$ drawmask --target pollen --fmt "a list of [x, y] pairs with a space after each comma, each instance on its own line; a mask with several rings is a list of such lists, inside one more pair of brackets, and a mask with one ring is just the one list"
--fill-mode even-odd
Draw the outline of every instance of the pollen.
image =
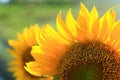
[[120, 59], [116, 56], [117, 52], [109, 46], [100, 42], [101, 41], [93, 40], [91, 41], [77, 42], [72, 45], [70, 49], [66, 51], [65, 55], [63, 56], [61, 62], [60, 60], [60, 64], [58, 68], [58, 73], [57, 75], [59, 80], [119, 80], [120, 78]]

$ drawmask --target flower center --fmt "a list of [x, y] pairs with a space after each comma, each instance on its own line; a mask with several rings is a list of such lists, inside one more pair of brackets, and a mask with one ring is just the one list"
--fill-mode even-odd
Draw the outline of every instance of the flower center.
[[120, 64], [119, 60], [120, 61], [118, 57], [116, 56], [117, 52], [116, 53], [113, 49], [106, 45], [98, 41], [94, 40], [90, 41], [87, 41], [76, 43], [75, 44], [71, 46], [71, 48], [67, 51], [66, 52], [62, 59], [58, 68], [58, 73], [57, 75], [59, 80], [119, 80], [120, 78]]
[[25, 65], [26, 67], [26, 62], [33, 61], [34, 61], [34, 59], [31, 54], [30, 51], [31, 53], [31, 47], [30, 47], [26, 49], [22, 56], [23, 64], [23, 69], [25, 70], [25, 74], [29, 76], [31, 78], [35, 80], [37, 80], [41, 77], [38, 77], [34, 76], [27, 72], [24, 68]]
[[[71, 76], [71, 80], [102, 80], [102, 66], [98, 64], [88, 64], [84, 66], [80, 66], [72, 71], [73, 72], [68, 75]], [[97, 74], [97, 75], [96, 76], [96, 74]]]
[[30, 53], [31, 51], [31, 47], [27, 48], [23, 54], [22, 58], [23, 60], [24, 66], [25, 64], [25, 63], [30, 61], [34, 61], [34, 59]]

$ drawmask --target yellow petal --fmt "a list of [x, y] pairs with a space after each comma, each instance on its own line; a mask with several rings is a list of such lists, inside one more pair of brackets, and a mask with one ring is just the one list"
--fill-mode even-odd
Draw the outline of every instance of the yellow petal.
[[116, 22], [115, 26], [111, 33], [110, 38], [112, 40], [116, 39], [120, 39], [120, 21], [119, 21], [117, 22]]
[[[92, 37], [92, 28], [98, 21], [96, 23], [95, 22], [99, 17], [98, 13], [96, 9], [95, 6], [92, 9], [90, 13], [90, 17], [89, 17], [89, 25], [88, 28], [89, 28], [89, 36], [90, 36], [90, 39]], [[98, 26], [100, 26], [98, 25]], [[97, 26], [97, 25], [96, 26]], [[98, 27], [99, 28], [99, 27]]]
[[83, 16], [79, 15], [78, 14], [77, 25], [77, 32], [78, 38], [80, 41], [85, 39], [89, 37], [89, 33], [87, 32], [89, 32], [87, 19]]
[[93, 22], [99, 18], [99, 17], [96, 7], [94, 6], [91, 11], [90, 14], [90, 21], [94, 21]]
[[63, 20], [62, 19], [61, 14], [60, 12], [57, 16], [56, 25], [57, 25], [58, 33], [60, 33], [60, 35], [64, 38], [68, 40], [72, 40], [71, 39], [68, 35], [64, 28], [66, 28], [66, 26]]
[[106, 19], [108, 23], [108, 26], [112, 26], [116, 18], [116, 13], [113, 9], [109, 9], [106, 14]]
[[31, 53], [38, 53], [43, 54], [43, 52], [41, 48], [39, 47], [41, 46], [33, 46], [32, 49]]
[[24, 50], [24, 47], [22, 46], [28, 46], [24, 44], [23, 43], [21, 47], [19, 44], [20, 42], [16, 40], [10, 40], [12, 39], [8, 40], [8, 44], [13, 48], [14, 48], [14, 49], [19, 51], [20, 50]]
[[[68, 44], [68, 41], [62, 38], [51, 26], [47, 24], [45, 29], [44, 30], [43, 29], [44, 33], [42, 36], [47, 40], [49, 38], [51, 41], [52, 39], [58, 42], [59, 43], [64, 44]], [[47, 37], [48, 35], [49, 37]]]
[[85, 7], [83, 3], [80, 3], [80, 10], [79, 14], [87, 18], [89, 17], [89, 12], [87, 8]]
[[[32, 70], [31, 68], [24, 66], [25, 70], [31, 74], [37, 76], [42, 76], [40, 73], [40, 72]], [[27, 64], [27, 66], [31, 66], [31, 64]]]
[[93, 39], [97, 39], [98, 37], [98, 35], [100, 31], [99, 19], [98, 19], [93, 23], [92, 28], [92, 37]]
[[[51, 71], [53, 70], [49, 67], [47, 66], [49, 65], [45, 65], [43, 66], [38, 62], [33, 61], [31, 62], [26, 63], [26, 66], [24, 66], [25, 70], [29, 72], [31, 74], [35, 76], [41, 76], [46, 74], [50, 75], [54, 73], [54, 71]], [[52, 66], [52, 65], [51, 64], [51, 66]]]
[[67, 28], [69, 30], [65, 30], [71, 33], [68, 33], [72, 36], [70, 37], [77, 37], [77, 32], [76, 28], [77, 30], [76, 26], [76, 22], [73, 17], [71, 11], [71, 9], [70, 9], [67, 14], [66, 18], [66, 22]]
[[29, 44], [29, 41], [30, 39], [28, 35], [29, 35], [28, 32], [29, 32], [28, 28], [25, 28], [23, 32], [24, 38], [25, 39], [27, 44], [30, 45], [32, 44]]
[[113, 27], [114, 23], [116, 16], [115, 18], [116, 14], [114, 11], [114, 10], [109, 9], [100, 20], [100, 28], [99, 39], [100, 39], [105, 42], [109, 42], [110, 40], [110, 35], [109, 35], [111, 31], [114, 27], [114, 25]]

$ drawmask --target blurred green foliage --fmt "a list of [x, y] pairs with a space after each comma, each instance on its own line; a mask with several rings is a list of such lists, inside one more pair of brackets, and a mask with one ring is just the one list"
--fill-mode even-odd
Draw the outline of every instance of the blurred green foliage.
[[[76, 5], [74, 4], [73, 6], [73, 3], [69, 3], [64, 5], [64, 4], [61, 3], [57, 4], [40, 3], [29, 3], [27, 4], [14, 4], [4, 5], [0, 5], [0, 36], [6, 38], [6, 39], [9, 38], [14, 37], [17, 32], [21, 32], [23, 28], [23, 27], [32, 25], [33, 24], [37, 23], [41, 25], [43, 25], [45, 23], [49, 23], [54, 22], [55, 25], [55, 18], [57, 14], [57, 12], [58, 14], [60, 10], [66, 12], [65, 10], [67, 10], [71, 7], [73, 7]], [[5, 32], [4, 33], [4, 34], [1, 33]]]

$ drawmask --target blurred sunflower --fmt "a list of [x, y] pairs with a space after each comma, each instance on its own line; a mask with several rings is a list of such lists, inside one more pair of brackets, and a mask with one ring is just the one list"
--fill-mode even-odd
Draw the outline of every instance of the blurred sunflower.
[[37, 25], [33, 25], [35, 26], [31, 26], [30, 28], [25, 28], [23, 32], [23, 34], [19, 33], [17, 35], [18, 39], [16, 40], [9, 40], [8, 42], [11, 47], [11, 48], [7, 50], [11, 53], [10, 54], [14, 57], [14, 60], [9, 63], [9, 67], [8, 70], [14, 73], [14, 77], [16, 77], [16, 80], [39, 80], [40, 77], [37, 77], [30, 74], [24, 69], [25, 63], [30, 61], [34, 61], [34, 60], [30, 53], [32, 48], [30, 48], [34, 45], [36, 45], [36, 38], [35, 40], [36, 33], [39, 28], [39, 26]]
[[45, 75], [56, 75], [58, 79], [59, 80], [119, 80], [120, 78], [120, 38], [120, 20], [116, 21], [115, 22], [116, 17], [116, 13], [113, 9], [109, 9], [103, 16], [99, 18], [99, 15], [95, 6], [92, 8], [90, 12], [89, 12], [85, 6], [81, 3], [80, 6], [80, 10], [76, 21], [72, 15], [71, 10], [69, 10], [66, 16], [66, 20], [64, 22], [61, 16], [61, 13], [58, 14], [56, 22], [57, 24], [57, 31], [56, 31], [49, 25], [47, 25], [41, 30], [36, 33], [36, 40], [38, 45], [33, 46], [32, 49], [31, 53], [35, 61], [31, 61], [27, 63], [26, 64], [25, 68], [31, 75], [39, 77]]

